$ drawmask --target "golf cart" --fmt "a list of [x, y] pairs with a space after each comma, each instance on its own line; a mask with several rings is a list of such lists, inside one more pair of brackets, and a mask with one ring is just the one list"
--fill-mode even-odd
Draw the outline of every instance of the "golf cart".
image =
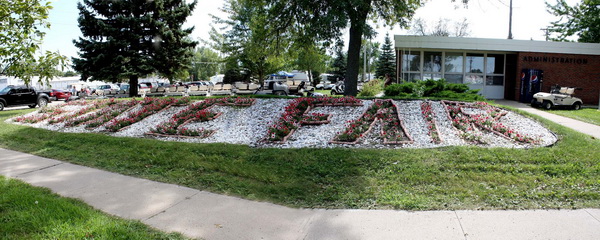
[[531, 103], [532, 107], [540, 106], [545, 109], [548, 110], [552, 109], [554, 106], [558, 107], [560, 106], [565, 107], [569, 107], [575, 110], [580, 110], [582, 103], [582, 99], [572, 96], [576, 88], [572, 87], [561, 87], [557, 85], [552, 87], [550, 93], [543, 92], [539, 92], [533, 95], [533, 99]]
[[286, 95], [303, 95], [308, 79], [298, 78], [294, 77], [297, 75], [294, 73], [288, 73], [283, 71], [276, 74], [272, 74], [265, 80], [263, 86], [254, 94], [263, 94]]

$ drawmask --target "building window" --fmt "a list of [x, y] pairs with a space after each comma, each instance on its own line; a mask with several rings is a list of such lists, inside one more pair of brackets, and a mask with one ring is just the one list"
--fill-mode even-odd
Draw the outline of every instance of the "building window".
[[445, 80], [449, 83], [463, 83], [463, 74], [445, 74], [444, 76]]
[[504, 74], [504, 55], [502, 54], [488, 54], [487, 56], [486, 71], [487, 74]]
[[481, 54], [467, 53], [466, 61], [467, 73], [483, 73], [484, 65], [484, 54]]
[[421, 52], [419, 51], [412, 52], [408, 51], [405, 51], [402, 57], [402, 73], [401, 78], [406, 81], [412, 81], [421, 80]]
[[404, 51], [402, 57], [401, 78], [406, 81], [415, 81], [419, 80], [432, 79], [436, 80], [444, 78], [448, 83], [459, 83], [479, 85], [491, 85], [500, 86], [504, 85], [505, 58], [505, 54], [468, 53], [462, 52], [445, 52], [423, 51]]
[[459, 53], [449, 52], [445, 54], [445, 72], [448, 73], [462, 73], [463, 71], [463, 53]]
[[486, 85], [495, 85], [500, 86], [504, 85], [504, 67], [505, 63], [504, 58], [505, 58], [503, 54], [487, 54], [486, 63]]
[[407, 52], [403, 55], [402, 68], [403, 71], [415, 71], [420, 72], [421, 68], [420, 67], [420, 52], [418, 51], [416, 52]]

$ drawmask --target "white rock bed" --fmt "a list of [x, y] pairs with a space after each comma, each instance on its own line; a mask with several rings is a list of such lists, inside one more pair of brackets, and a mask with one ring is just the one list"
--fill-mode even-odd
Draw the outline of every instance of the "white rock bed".
[[[459, 131], [454, 128], [442, 104], [438, 101], [432, 101], [432, 108], [442, 142], [434, 143], [429, 135], [426, 123], [420, 108], [422, 100], [408, 101], [393, 101], [400, 109], [399, 115], [403, 122], [408, 133], [413, 138], [413, 143], [397, 145], [383, 144], [383, 139], [379, 133], [382, 126], [380, 122], [375, 123], [370, 133], [360, 138], [357, 144], [335, 144], [330, 142], [339, 133], [345, 130], [347, 122], [358, 119], [370, 106], [374, 102], [370, 100], [363, 100], [363, 106], [353, 107], [330, 106], [313, 108], [309, 113], [324, 113], [332, 115], [331, 122], [327, 124], [303, 126], [296, 130], [285, 143], [269, 143], [264, 141], [269, 127], [280, 118], [290, 100], [280, 99], [256, 99], [255, 104], [249, 107], [214, 106], [209, 109], [213, 112], [222, 114], [218, 118], [205, 122], [194, 122], [184, 126], [190, 129], [204, 129], [215, 130], [214, 134], [207, 138], [151, 137], [158, 140], [197, 143], [220, 143], [243, 144], [255, 147], [292, 148], [429, 148], [448, 146], [475, 145], [462, 139], [459, 135]], [[556, 135], [534, 120], [509, 111], [498, 121], [519, 133], [528, 135], [538, 140], [536, 144], [526, 144], [516, 142], [486, 131], [480, 131], [484, 143], [476, 146], [488, 147], [527, 148], [553, 145], [557, 140]], [[170, 120], [173, 115], [187, 107], [170, 107], [161, 111], [115, 133], [104, 133], [116, 137], [148, 137], [144, 134], [159, 125]], [[88, 132], [104, 132], [103, 126], [92, 130], [88, 130], [81, 126], [68, 128], [64, 127], [64, 123], [50, 124], [46, 121], [24, 125], [56, 131], [77, 133]], [[65, 106], [64, 109], [73, 112], [83, 108], [83, 106]], [[129, 112], [136, 110], [139, 106], [123, 113], [116, 118], [126, 117]], [[22, 124], [8, 119], [9, 123]], [[38, 111], [27, 114], [35, 115]]]

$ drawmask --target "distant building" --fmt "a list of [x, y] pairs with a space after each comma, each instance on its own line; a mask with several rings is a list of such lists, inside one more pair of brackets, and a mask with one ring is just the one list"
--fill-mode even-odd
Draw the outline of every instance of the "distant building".
[[550, 91], [550, 87], [557, 84], [561, 86], [579, 87], [583, 89], [575, 92], [576, 96], [582, 98], [585, 104], [598, 104], [600, 92], [600, 44], [590, 43], [556, 42], [499, 39], [462, 38], [423, 36], [408, 36], [396, 35], [394, 38], [397, 57], [397, 79], [408, 80], [437, 79], [443, 78], [452, 83], [464, 83], [469, 85], [471, 89], [481, 89], [480, 94], [489, 99], [507, 99], [527, 102], [529, 96], [538, 91]]
[[[50, 86], [38, 84], [38, 77], [34, 77], [31, 81], [30, 85], [37, 89], [66, 89], [68, 85], [79, 82], [80, 76], [74, 76], [72, 77], [59, 77], [53, 78], [50, 82]], [[6, 76], [0, 76], [0, 89], [1, 89], [9, 85], [24, 85], [25, 83], [20, 79], [14, 77]]]

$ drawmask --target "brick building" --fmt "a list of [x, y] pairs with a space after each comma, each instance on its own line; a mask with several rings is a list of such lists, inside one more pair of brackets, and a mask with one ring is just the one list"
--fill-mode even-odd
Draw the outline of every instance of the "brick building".
[[468, 84], [471, 89], [481, 89], [480, 93], [488, 99], [499, 99], [524, 100], [523, 84], [526, 78], [523, 73], [527, 70], [539, 70], [541, 82], [540, 90], [548, 92], [551, 86], [557, 85], [583, 88], [575, 92], [575, 96], [582, 98], [585, 104], [598, 104], [600, 96], [600, 44], [588, 43], [557, 42], [497, 39], [459, 38], [424, 36], [405, 36], [395, 35], [395, 48], [397, 56], [397, 79], [408, 80], [437, 79], [443, 78], [450, 82]]

